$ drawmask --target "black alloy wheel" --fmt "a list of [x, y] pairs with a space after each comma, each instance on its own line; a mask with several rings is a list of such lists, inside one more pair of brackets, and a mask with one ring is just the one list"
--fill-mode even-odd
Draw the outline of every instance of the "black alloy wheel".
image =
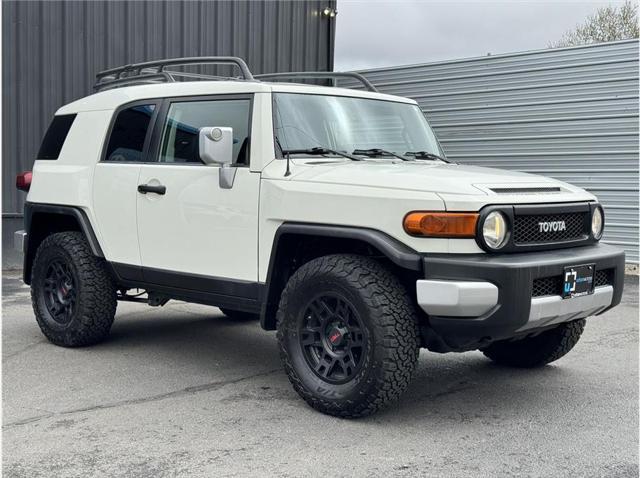
[[77, 298], [76, 291], [76, 280], [72, 271], [68, 263], [64, 262], [58, 258], [54, 258], [47, 264], [43, 287], [42, 286], [41, 292], [45, 306], [52, 319], [56, 322], [63, 325], [68, 323], [72, 320]]
[[319, 378], [329, 383], [338, 384], [348, 382], [361, 368], [368, 344], [363, 325], [358, 313], [349, 300], [339, 294], [325, 293], [312, 299], [306, 308], [300, 320], [299, 333], [300, 343], [307, 363]]

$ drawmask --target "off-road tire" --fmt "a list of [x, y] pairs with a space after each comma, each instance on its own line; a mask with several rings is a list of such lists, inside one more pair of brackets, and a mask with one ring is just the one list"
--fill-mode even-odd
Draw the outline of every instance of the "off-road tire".
[[568, 353], [577, 343], [584, 329], [585, 319], [565, 323], [537, 335], [514, 341], [499, 341], [492, 344], [482, 350], [485, 356], [502, 365], [523, 368], [531, 368], [540, 367], [559, 359]]
[[[312, 260], [298, 269], [289, 280], [282, 294], [277, 315], [277, 334], [281, 359], [288, 377], [297, 393], [312, 407], [324, 413], [345, 418], [363, 417], [372, 414], [398, 398], [408, 386], [416, 366], [419, 352], [419, 334], [415, 308], [405, 288], [392, 273], [375, 260], [357, 255], [338, 254], [326, 256]], [[368, 345], [362, 352], [359, 370], [348, 382], [339, 384], [328, 383], [316, 374], [306, 360], [299, 336], [299, 324], [305, 314], [306, 304], [323, 293], [340, 294], [350, 301], [360, 318]]]
[[[114, 319], [117, 305], [116, 286], [107, 268], [104, 259], [94, 256], [83, 234], [79, 232], [71, 231], [53, 234], [44, 239], [38, 248], [34, 260], [31, 281], [31, 293], [32, 303], [36, 318], [41, 330], [48, 340], [57, 345], [67, 347], [87, 346], [102, 341], [108, 334]], [[65, 323], [56, 322], [46, 305], [45, 278], [52, 263], [63, 264], [73, 279], [75, 297], [74, 306], [69, 315], [69, 321]]]
[[255, 313], [241, 311], [224, 308], [220, 308], [221, 312], [226, 316], [231, 319], [239, 321], [250, 321], [259, 319], [259, 315]]

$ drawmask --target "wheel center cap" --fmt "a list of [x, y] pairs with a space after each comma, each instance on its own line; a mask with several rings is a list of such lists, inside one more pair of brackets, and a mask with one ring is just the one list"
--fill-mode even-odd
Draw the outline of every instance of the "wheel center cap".
[[333, 347], [337, 347], [343, 344], [345, 340], [347, 332], [346, 328], [340, 327], [333, 327], [328, 330], [327, 337], [328, 341]]
[[64, 302], [67, 298], [69, 294], [71, 289], [71, 285], [69, 285], [66, 281], [62, 281], [58, 283], [58, 297], [61, 302]]

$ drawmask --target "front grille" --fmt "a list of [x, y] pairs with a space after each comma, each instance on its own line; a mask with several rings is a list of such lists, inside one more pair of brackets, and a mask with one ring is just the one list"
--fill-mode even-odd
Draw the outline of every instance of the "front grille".
[[[562, 295], [563, 281], [563, 276], [561, 275], [541, 278], [533, 280], [532, 291], [532, 297], [539, 297], [557, 295]], [[595, 271], [594, 283], [594, 287], [600, 287], [613, 284], [614, 269], [604, 269]]]
[[554, 295], [562, 295], [562, 290], [563, 280], [560, 274], [559, 276], [547, 277], [534, 280], [533, 285], [532, 293], [532, 297], [538, 297]]
[[[514, 217], [513, 236], [513, 240], [516, 245], [527, 245], [553, 243], [559, 243], [577, 240], [584, 240], [588, 238], [588, 213], [584, 212], [578, 212], [574, 213], [564, 213], [549, 215], [517, 215]], [[551, 228], [547, 231], [541, 230], [540, 223], [550, 223], [552, 224], [564, 221], [565, 227], [563, 230], [554, 230]]]
[[594, 283], [594, 287], [599, 287], [613, 284], [613, 275], [614, 269], [605, 269], [603, 270], [597, 270], [595, 274]]

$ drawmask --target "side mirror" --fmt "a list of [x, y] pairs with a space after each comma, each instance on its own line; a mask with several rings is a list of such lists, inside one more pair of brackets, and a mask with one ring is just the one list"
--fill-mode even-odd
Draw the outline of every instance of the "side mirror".
[[218, 164], [223, 166], [232, 164], [233, 158], [233, 129], [230, 127], [203, 127], [199, 129], [199, 156], [206, 165]]
[[219, 186], [223, 189], [232, 189], [237, 169], [230, 167], [233, 160], [233, 129], [230, 127], [203, 127], [199, 129], [199, 154], [204, 163], [208, 165], [217, 164], [221, 165], [219, 172]]

